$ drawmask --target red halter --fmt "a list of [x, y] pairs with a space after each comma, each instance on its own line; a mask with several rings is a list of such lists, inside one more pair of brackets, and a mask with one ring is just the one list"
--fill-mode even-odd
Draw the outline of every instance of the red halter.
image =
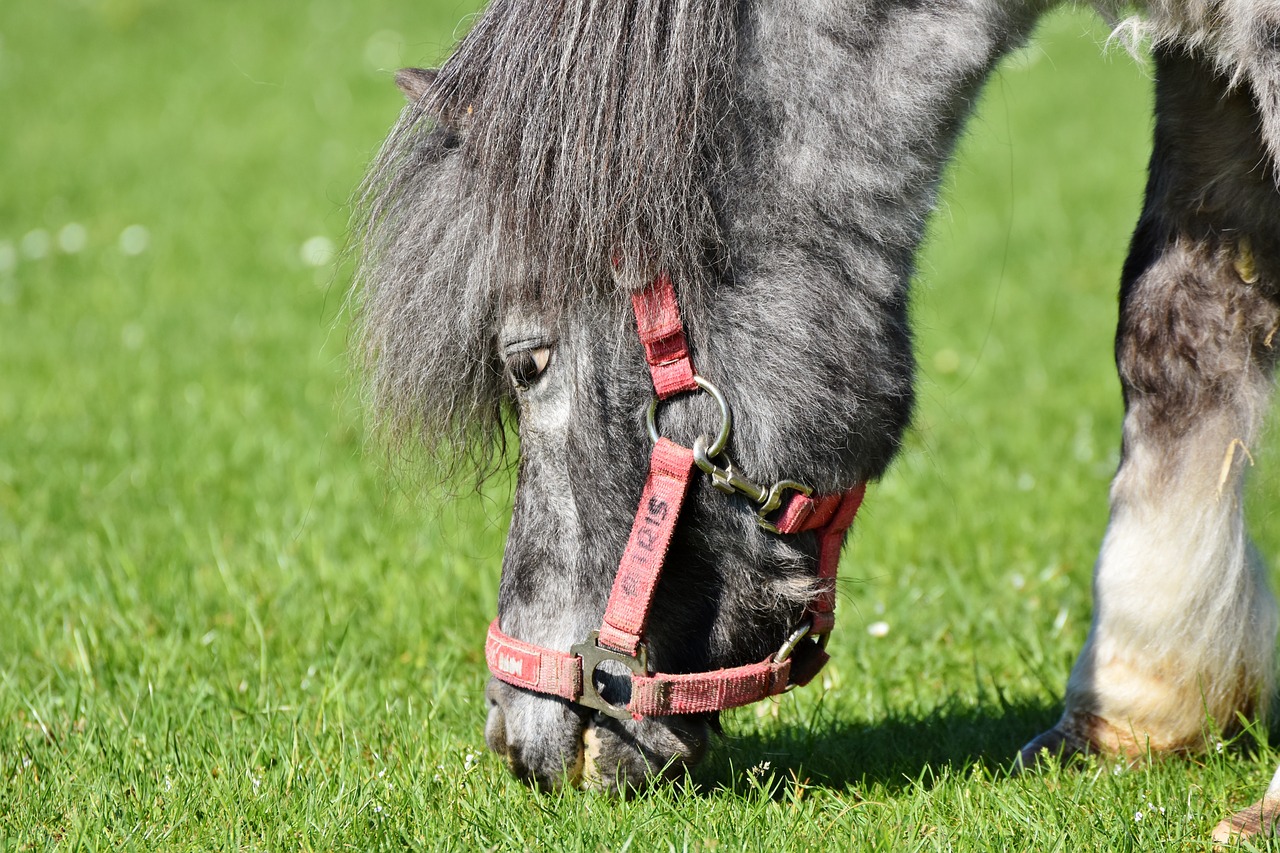
[[[501, 632], [497, 618], [489, 626], [485, 658], [493, 676], [515, 686], [559, 697], [619, 718], [702, 713], [745, 705], [808, 683], [827, 662], [826, 639], [834, 624], [835, 580], [840, 549], [865, 494], [865, 482], [838, 494], [812, 497], [809, 488], [790, 480], [764, 488], [743, 477], [723, 454], [730, 428], [729, 408], [721, 392], [694, 371], [672, 283], [665, 271], [644, 291], [633, 296], [633, 309], [657, 396], [648, 414], [653, 443], [648, 476], [599, 630], [566, 653], [519, 641]], [[774, 655], [758, 663], [704, 673], [680, 674], [648, 673], [644, 634], [655, 591], [695, 466], [712, 476], [713, 485], [725, 492], [743, 494], [756, 503], [760, 525], [772, 533], [787, 534], [815, 531], [819, 538], [818, 590], [803, 619]], [[699, 439], [691, 450], [658, 436], [655, 421], [656, 404], [676, 394], [706, 390], [719, 402], [723, 421], [716, 440]], [[592, 676], [604, 661], [618, 662], [632, 671], [630, 701], [624, 706], [609, 703], [597, 690]]]

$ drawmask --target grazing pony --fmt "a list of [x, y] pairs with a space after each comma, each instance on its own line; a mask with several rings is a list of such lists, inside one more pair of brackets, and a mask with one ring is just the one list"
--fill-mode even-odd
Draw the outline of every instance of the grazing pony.
[[[1025, 0], [561, 0], [494, 0], [439, 71], [405, 70], [397, 79], [411, 101], [372, 167], [362, 191], [357, 307], [373, 402], [393, 438], [421, 439], [439, 452], [492, 464], [507, 413], [519, 428], [519, 476], [494, 625], [490, 631], [487, 742], [519, 775], [547, 788], [567, 784], [625, 789], [700, 759], [715, 712], [804, 682], [823, 662], [835, 560], [865, 483], [884, 474], [912, 414], [914, 366], [906, 306], [914, 259], [948, 157], [982, 82], [1052, 4]], [[1116, 355], [1126, 403], [1122, 460], [1111, 490], [1112, 513], [1095, 571], [1093, 625], [1067, 685], [1063, 718], [1021, 752], [1023, 766], [1042, 754], [1092, 751], [1129, 757], [1202, 748], [1206, 717], [1225, 729], [1261, 711], [1270, 693], [1276, 612], [1242, 519], [1242, 469], [1270, 399], [1280, 277], [1280, 6], [1273, 0], [1153, 0], [1136, 11], [1155, 55], [1157, 117], [1145, 205], [1123, 270]], [[1280, 802], [1267, 799], [1218, 828], [1219, 837], [1268, 830]]]

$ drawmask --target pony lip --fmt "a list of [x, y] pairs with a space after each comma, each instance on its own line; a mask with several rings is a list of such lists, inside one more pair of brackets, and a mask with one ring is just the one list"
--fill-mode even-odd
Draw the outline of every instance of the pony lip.
[[[549, 16], [542, 0], [508, 0], [485, 13], [438, 72], [405, 72], [398, 81], [412, 100], [362, 187], [361, 328], [375, 402], [393, 437], [420, 436], [436, 449], [481, 457], [504, 440], [512, 386], [554, 377], [515, 399], [521, 463], [497, 606], [514, 639], [493, 626], [488, 739], [521, 776], [546, 787], [587, 775], [586, 718], [599, 730], [595, 767], [606, 785], [640, 785], [657, 763], [697, 761], [706, 720], [667, 697], [720, 662], [746, 661], [769, 691], [796, 678], [772, 652], [808, 617], [816, 638], [829, 632], [835, 596], [822, 565], [861, 499], [844, 490], [882, 475], [901, 446], [915, 396], [907, 285], [947, 158], [978, 88], [1001, 56], [1027, 38], [1042, 7], [1023, 0], [883, 5], [866, 26], [861, 8], [826, 0], [802, 4], [685, 0], [640, 5], [566, 0]], [[1125, 405], [1122, 461], [1111, 488], [1111, 516], [1094, 571], [1094, 621], [1066, 686], [1064, 716], [1021, 754], [1030, 766], [1048, 749], [1138, 756], [1205, 749], [1205, 732], [1260, 714], [1271, 689], [1277, 619], [1264, 571], [1244, 528], [1244, 471], [1269, 407], [1280, 323], [1280, 73], [1277, 12], [1261, 3], [1217, 4], [1145, 3], [1156, 71], [1156, 126], [1144, 208], [1123, 269], [1115, 353]], [[564, 651], [594, 630], [615, 655], [597, 666], [626, 666], [646, 643], [661, 674], [632, 674], [632, 695], [647, 700], [644, 719], [619, 719], [582, 708], [583, 658]], [[656, 446], [684, 486], [678, 527], [643, 496]], [[505, 377], [501, 330], [555, 329], [554, 353], [528, 355]], [[1280, 813], [1277, 790], [1214, 834], [1226, 838], [1267, 832]], [[638, 524], [637, 547], [675, 553], [658, 577], [619, 559]], [[726, 400], [722, 431], [708, 432], [721, 407], [710, 390], [696, 394], [695, 361]], [[650, 393], [686, 395], [653, 413], [652, 441], [644, 434]], [[650, 284], [672, 277], [684, 303], [674, 310]], [[635, 611], [608, 606], [615, 583], [644, 591], [620, 595]], [[652, 494], [676, 518], [668, 483]], [[640, 343], [622, 329], [637, 315]], [[819, 657], [803, 637], [795, 654]]]

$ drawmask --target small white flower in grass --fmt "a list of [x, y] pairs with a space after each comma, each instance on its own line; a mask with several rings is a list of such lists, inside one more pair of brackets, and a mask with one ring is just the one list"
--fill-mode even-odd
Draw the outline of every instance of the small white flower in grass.
[[335, 255], [335, 248], [333, 243], [328, 237], [317, 235], [306, 240], [300, 248], [299, 255], [303, 263], [310, 267], [317, 268], [326, 266], [332, 261]]
[[46, 257], [50, 249], [52, 241], [48, 232], [43, 229], [35, 229], [26, 233], [21, 240], [21, 250], [23, 255], [31, 259], [40, 259]]
[[469, 771], [478, 764], [479, 754], [468, 750], [464, 759], [464, 770]]
[[1141, 810], [1135, 813], [1133, 819], [1136, 822], [1140, 822], [1144, 819], [1144, 814]]
[[64, 253], [71, 254], [79, 253], [86, 247], [88, 238], [87, 229], [82, 224], [73, 222], [66, 225], [58, 232], [57, 238], [58, 246]]
[[145, 226], [138, 224], [128, 225], [121, 233], [118, 242], [121, 253], [130, 256], [137, 256], [146, 251], [150, 243], [150, 232]]
[[888, 635], [890, 631], [890, 627], [888, 623], [884, 621], [877, 621], [868, 625], [867, 631], [870, 636], [877, 638], [882, 638]]
[[373, 811], [376, 813], [380, 813], [384, 810], [381, 804], [375, 804]]

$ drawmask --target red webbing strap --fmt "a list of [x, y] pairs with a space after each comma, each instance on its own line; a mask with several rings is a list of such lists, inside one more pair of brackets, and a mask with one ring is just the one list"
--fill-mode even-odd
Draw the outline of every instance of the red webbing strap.
[[835, 587], [840, 551], [847, 533], [864, 499], [866, 487], [865, 481], [842, 494], [838, 506], [828, 522], [819, 532], [818, 572], [819, 590], [809, 608], [813, 619], [813, 632], [818, 633], [829, 632], [834, 625]]
[[627, 709], [636, 717], [705, 713], [746, 705], [783, 692], [788, 687], [791, 661], [774, 662], [771, 658], [759, 663], [711, 672], [675, 675], [634, 676], [632, 680], [632, 697]]
[[582, 659], [576, 656], [547, 649], [511, 638], [500, 630], [499, 620], [495, 618], [489, 626], [485, 650], [486, 662], [491, 673], [499, 679], [515, 686], [562, 697], [572, 702], [576, 701], [582, 696]]
[[639, 336], [644, 348], [654, 387], [658, 397], [664, 400], [677, 393], [697, 390], [692, 363], [680, 315], [679, 306], [669, 274], [663, 270], [648, 288], [631, 296]]
[[[632, 676], [632, 697], [626, 709], [636, 718], [710, 712], [745, 705], [784, 692], [788, 685], [792, 661], [774, 662], [771, 658], [758, 663], [710, 672], [689, 674]], [[574, 655], [542, 648], [512, 638], [501, 631], [496, 618], [489, 627], [486, 645], [486, 660], [493, 675], [506, 683], [576, 702], [582, 697], [582, 659]]]
[[797, 492], [781, 511], [775, 526], [780, 534], [794, 534], [821, 528], [831, 520], [843, 499], [844, 493], [812, 497]]
[[695, 464], [692, 451], [661, 437], [652, 449], [648, 474], [628, 542], [622, 556], [605, 612], [598, 639], [601, 645], [632, 656], [637, 654], [665, 559], [693, 473]]
[[[804, 686], [823, 668], [829, 656], [815, 644], [801, 644], [790, 659], [778, 663], [771, 659], [744, 666], [694, 674], [632, 676], [632, 698], [627, 708], [636, 718], [709, 712], [742, 706], [783, 692], [789, 685]], [[834, 620], [834, 583], [841, 545], [865, 495], [865, 483], [846, 492], [812, 499], [798, 494], [784, 511], [783, 519], [792, 521], [778, 524], [784, 534], [817, 529], [819, 540], [819, 578], [823, 586], [810, 608], [814, 634], [829, 631]], [[582, 658], [516, 640], [503, 633], [496, 619], [489, 626], [485, 659], [494, 677], [513, 685], [577, 702], [582, 696]], [[657, 573], [640, 577], [656, 586]], [[669, 474], [670, 468], [657, 468]]]
[[[781, 533], [787, 534], [813, 530], [818, 533], [818, 590], [807, 612], [812, 632], [818, 635], [828, 633], [834, 628], [835, 583], [841, 547], [865, 495], [865, 482], [845, 492], [813, 498], [802, 494], [796, 495], [784, 509], [776, 526]], [[817, 675], [829, 660], [829, 656], [820, 645], [804, 644], [795, 649], [790, 680], [797, 686], [804, 686]]]

